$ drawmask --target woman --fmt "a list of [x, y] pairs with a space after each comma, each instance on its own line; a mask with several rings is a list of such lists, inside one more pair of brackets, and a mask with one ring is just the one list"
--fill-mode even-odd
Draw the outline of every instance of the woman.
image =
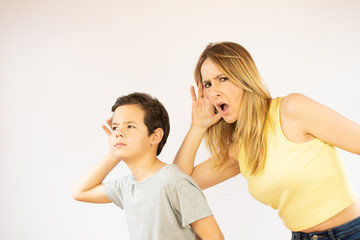
[[[284, 97], [272, 99], [262, 80], [250, 55], [243, 47], [235, 43], [224, 42], [216, 44], [209, 44], [201, 55], [195, 69], [195, 78], [198, 89], [198, 99], [192, 86], [191, 91], [193, 105], [191, 127], [174, 161], [182, 171], [189, 174], [203, 190], [241, 173], [247, 179], [250, 192], [256, 199], [278, 210], [280, 216], [286, 227], [292, 231], [292, 239], [336, 239], [347, 240], [360, 239], [360, 202], [351, 187], [341, 159], [335, 147], [360, 155], [360, 125], [346, 118], [327, 107], [301, 94], [291, 94]], [[194, 168], [194, 159], [201, 141], [204, 136], [212, 157]]]

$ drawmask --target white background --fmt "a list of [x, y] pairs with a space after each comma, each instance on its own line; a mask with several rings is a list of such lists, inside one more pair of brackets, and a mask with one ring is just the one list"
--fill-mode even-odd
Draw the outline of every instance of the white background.
[[[189, 89], [193, 83], [193, 70], [198, 57], [209, 42], [230, 41], [240, 43], [250, 51], [274, 98], [294, 92], [300, 92], [332, 108], [360, 124], [359, 96], [360, 54], [360, 2], [356, 0], [304, 0], [300, 1], [236, 0], [129, 1], [93, 0], [0, 0], [0, 201], [0, 239], [8, 240], [33, 239], [39, 240], [88, 239], [128, 239], [124, 213], [113, 204], [99, 205], [76, 202], [70, 196], [69, 192], [72, 186], [85, 171], [105, 154], [107, 149], [107, 139], [100, 126], [111, 114], [110, 108], [118, 96], [136, 91], [148, 92], [163, 102], [171, 117], [171, 130], [167, 145], [160, 156], [161, 160], [170, 164], [190, 124], [191, 103]], [[284, 227], [275, 210], [261, 204], [248, 194], [245, 178], [238, 176], [219, 185], [204, 191], [226, 238], [231, 240], [290, 239], [290, 232]], [[360, 158], [356, 155], [342, 152], [354, 189], [360, 194]], [[109, 180], [120, 174], [128, 174], [128, 168], [121, 163], [109, 176]], [[209, 155], [204, 148], [199, 151], [197, 162], [205, 160]]]

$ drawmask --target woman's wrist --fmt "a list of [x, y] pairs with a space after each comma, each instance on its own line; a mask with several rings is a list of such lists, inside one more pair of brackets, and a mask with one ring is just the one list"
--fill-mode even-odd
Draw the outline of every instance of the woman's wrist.
[[193, 125], [190, 126], [190, 130], [188, 130], [198, 135], [202, 135], [202, 137], [205, 133], [207, 129], [206, 127], [203, 127], [191, 124]]

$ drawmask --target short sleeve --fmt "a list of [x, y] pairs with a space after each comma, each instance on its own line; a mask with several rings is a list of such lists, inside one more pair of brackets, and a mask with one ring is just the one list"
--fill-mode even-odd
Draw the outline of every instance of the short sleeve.
[[105, 184], [105, 192], [110, 201], [111, 201], [118, 206], [123, 209], [124, 193], [123, 188], [124, 190], [124, 182], [125, 178], [120, 178]]
[[213, 215], [210, 209], [206, 200], [205, 196], [202, 191], [193, 180], [189, 178], [183, 178], [179, 179], [175, 186], [173, 190], [172, 202], [173, 206], [177, 212], [181, 215], [182, 223], [182, 227], [191, 227], [188, 225], [200, 219]]

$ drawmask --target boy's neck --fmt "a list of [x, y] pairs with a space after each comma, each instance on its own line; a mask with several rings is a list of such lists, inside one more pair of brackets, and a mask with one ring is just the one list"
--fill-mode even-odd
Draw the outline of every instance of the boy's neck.
[[162, 167], [166, 165], [165, 163], [161, 161], [155, 156], [152, 158], [143, 158], [136, 161], [135, 160], [127, 161], [125, 162], [129, 168], [135, 178], [137, 182], [143, 181], [151, 177], [157, 173]]

